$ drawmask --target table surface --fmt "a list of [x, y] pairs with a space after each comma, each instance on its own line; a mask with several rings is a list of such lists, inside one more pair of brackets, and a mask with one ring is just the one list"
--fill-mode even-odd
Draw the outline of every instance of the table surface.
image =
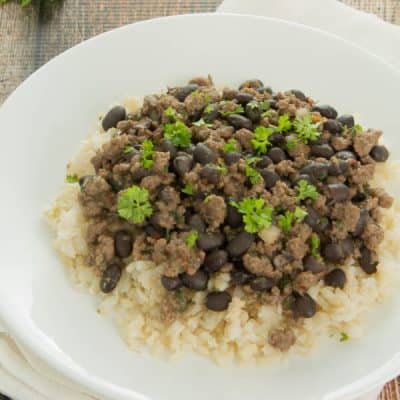
[[[213, 12], [223, 0], [95, 0], [66, 0], [53, 2], [49, 0], [35, 0], [31, 5], [22, 9], [15, 1], [0, 7], [0, 104], [22, 81], [43, 64], [61, 52], [90, 37], [125, 24], [160, 16], [197, 12]], [[386, 21], [400, 25], [400, 0], [341, 0], [345, 3], [365, 11], [374, 13]], [[387, 384], [379, 400], [400, 400], [400, 378]]]

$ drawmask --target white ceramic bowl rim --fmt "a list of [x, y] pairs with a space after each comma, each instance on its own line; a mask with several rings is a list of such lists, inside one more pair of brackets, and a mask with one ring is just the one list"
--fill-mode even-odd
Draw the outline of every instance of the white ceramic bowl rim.
[[[125, 390], [118, 386], [106, 383], [102, 380], [88, 374], [83, 369], [79, 369], [76, 365], [60, 361], [56, 354], [59, 351], [49, 338], [45, 335], [32, 322], [27, 330], [27, 322], [14, 318], [10, 304], [0, 304], [1, 317], [11, 336], [24, 348], [28, 349], [38, 359], [68, 379], [79, 384], [83, 388], [95, 394], [112, 398], [116, 395], [120, 398], [130, 400], [134, 398], [138, 400], [150, 400], [146, 397], [130, 390]], [[303, 30], [314, 31], [321, 35], [333, 38], [345, 46], [352, 47], [355, 51], [362, 52], [378, 62], [390, 73], [400, 79], [400, 73], [396, 69], [379, 58], [360, 47], [332, 34], [300, 24], [279, 19], [249, 15], [243, 16], [227, 13], [216, 14], [208, 13], [201, 13], [157, 18], [130, 24], [102, 34], [85, 41], [62, 53], [50, 61], [35, 72], [12, 93], [0, 108], [0, 113], [6, 113], [8, 108], [12, 103], [15, 96], [32, 80], [43, 73], [45, 68], [60, 58], [73, 53], [76, 48], [85, 47], [88, 43], [98, 40], [107, 35], [112, 35], [114, 31], [129, 30], [132, 25], [157, 24], [159, 20], [168, 19], [172, 20], [186, 18], [200, 18], [204, 16], [216, 18], [249, 18], [268, 21], [278, 21], [283, 24], [294, 25]], [[359, 380], [344, 387], [340, 390], [327, 394], [322, 398], [326, 400], [335, 399], [344, 397], [349, 399], [368, 392], [396, 376], [400, 370], [400, 355], [396, 354], [380, 368]]]

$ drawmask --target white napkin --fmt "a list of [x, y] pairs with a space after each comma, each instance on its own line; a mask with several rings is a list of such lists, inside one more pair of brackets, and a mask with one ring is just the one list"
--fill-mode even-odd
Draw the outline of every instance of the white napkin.
[[[225, 0], [217, 11], [265, 16], [269, 16], [298, 22], [330, 32], [355, 43], [380, 57], [387, 62], [400, 69], [400, 27], [386, 23], [374, 16], [353, 9], [335, 0]], [[85, 394], [77, 387], [57, 376], [54, 372], [40, 366], [10, 338], [0, 324], [0, 392], [12, 396], [14, 400], [95, 400], [94, 397]], [[376, 400], [379, 391], [377, 391], [357, 400]]]

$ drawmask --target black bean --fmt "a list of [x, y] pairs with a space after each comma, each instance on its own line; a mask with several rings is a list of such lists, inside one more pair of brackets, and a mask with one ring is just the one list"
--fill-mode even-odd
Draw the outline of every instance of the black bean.
[[262, 93], [260, 94], [267, 92], [270, 94], [274, 93], [273, 92], [272, 88], [268, 86], [266, 87], [267, 86], [263, 86], [258, 88], [257, 87], [257, 92]]
[[219, 108], [218, 104], [214, 103], [212, 104], [210, 104], [206, 107], [207, 111], [208, 112], [203, 111], [203, 113], [202, 117], [205, 122], [210, 123], [211, 123], [219, 117]]
[[81, 189], [94, 177], [91, 175], [85, 175], [80, 177], [78, 183], [79, 181], [79, 185]]
[[268, 151], [267, 155], [274, 163], [278, 163], [282, 161], [288, 159], [284, 150], [278, 147], [273, 147]]
[[253, 100], [246, 105], [245, 110], [246, 115], [251, 121], [255, 123], [259, 121], [261, 117], [262, 111], [260, 105], [257, 101]]
[[233, 270], [231, 273], [231, 279], [233, 283], [239, 285], [243, 285], [249, 283], [252, 279], [252, 275], [247, 272], [248, 271], [238, 270]]
[[352, 115], [345, 114], [337, 118], [337, 119], [342, 125], [348, 127], [346, 128], [350, 128], [354, 127], [355, 123], [354, 118]]
[[246, 252], [252, 244], [253, 243], [255, 239], [254, 235], [244, 231], [242, 231], [242, 232], [232, 239], [230, 241], [228, 244], [226, 249], [231, 257], [236, 258], [240, 256]]
[[189, 84], [180, 88], [176, 91], [175, 96], [179, 101], [183, 102], [189, 94], [193, 92], [198, 89], [198, 85], [196, 84]]
[[262, 156], [260, 160], [256, 162], [256, 167], [259, 168], [265, 168], [272, 164], [272, 160], [267, 156]]
[[343, 289], [345, 285], [346, 280], [346, 276], [343, 270], [338, 268], [334, 269], [326, 275], [325, 274], [324, 280], [325, 284], [332, 287], [337, 288]]
[[197, 242], [197, 246], [201, 249], [205, 251], [210, 251], [217, 248], [221, 247], [224, 242], [224, 236], [222, 233], [218, 232], [206, 233], [200, 232], [199, 235]]
[[192, 169], [193, 161], [192, 157], [184, 155], [182, 155], [176, 157], [173, 162], [174, 168], [177, 173], [181, 176], [183, 176]]
[[375, 145], [372, 149], [370, 153], [370, 155], [375, 161], [380, 162], [384, 162], [388, 159], [389, 155], [389, 152], [385, 146], [381, 145]]
[[243, 128], [251, 130], [253, 125], [250, 119], [238, 114], [232, 114], [228, 116], [227, 115], [227, 119], [228, 123], [237, 129], [241, 129]]
[[203, 143], [199, 143], [195, 146], [194, 153], [194, 160], [199, 163], [204, 165], [210, 163], [214, 163], [216, 159], [216, 155], [214, 151], [209, 148], [208, 146]]
[[348, 169], [348, 162], [344, 160], [337, 160], [337, 162], [330, 162], [328, 166], [328, 174], [331, 176], [338, 176], [344, 174]]
[[283, 254], [278, 254], [273, 257], [272, 263], [275, 268], [280, 270], [292, 260], [287, 256]]
[[300, 169], [300, 174], [304, 174], [309, 175], [315, 178], [315, 179], [322, 180], [326, 178], [328, 174], [328, 163], [315, 162], [311, 162], [305, 166]]
[[244, 82], [239, 86], [239, 90], [241, 90], [244, 88], [251, 88], [255, 89], [260, 88], [264, 86], [262, 81], [258, 79], [249, 79], [251, 80], [247, 80]]
[[109, 293], [115, 288], [119, 281], [121, 276], [121, 269], [120, 265], [116, 263], [112, 263], [105, 269], [102, 275], [100, 283], [100, 287], [101, 291], [105, 293]]
[[195, 230], [198, 232], [205, 232], [206, 228], [206, 225], [202, 218], [199, 214], [194, 214], [189, 217], [188, 222], [189, 227], [193, 230]]
[[237, 152], [229, 152], [224, 154], [224, 161], [227, 166], [229, 166], [239, 161], [243, 156], [241, 153]]
[[131, 173], [131, 177], [133, 181], [133, 182], [137, 182], [144, 178], [144, 177], [148, 176], [149, 172], [148, 170], [142, 167], [139, 167], [138, 169]]
[[226, 222], [230, 227], [234, 228], [238, 228], [242, 223], [242, 216], [237, 209], [238, 208], [231, 206], [233, 205], [228, 205], [227, 209], [227, 213]]
[[352, 201], [355, 202], [361, 202], [365, 200], [366, 200], [367, 196], [365, 193], [361, 192], [358, 192], [353, 196]]
[[111, 128], [116, 127], [118, 123], [119, 122], [126, 119], [126, 111], [124, 107], [120, 106], [116, 106], [111, 109], [108, 112], [105, 116], [102, 121], [102, 126], [105, 131], [106, 131]]
[[217, 184], [219, 181], [221, 173], [220, 170], [215, 167], [210, 165], [206, 165], [201, 169], [199, 174], [201, 178], [207, 181], [208, 183], [213, 184]]
[[329, 138], [323, 136], [319, 136], [317, 139], [312, 142], [315, 145], [329, 144]]
[[361, 209], [360, 212], [360, 217], [358, 221], [354, 230], [353, 235], [357, 237], [361, 235], [363, 232], [367, 222], [369, 215], [369, 211], [366, 209]]
[[353, 159], [356, 160], [357, 158], [354, 152], [348, 150], [344, 150], [336, 153], [336, 158], [343, 160], [349, 160]]
[[236, 101], [241, 104], [244, 105], [248, 103], [254, 99], [254, 97], [252, 94], [244, 92], [238, 92], [235, 97]]
[[324, 144], [320, 145], [313, 145], [311, 148], [311, 155], [315, 156], [316, 157], [321, 157], [329, 159], [330, 158], [333, 156], [334, 152], [333, 148], [329, 145], [327, 144]]
[[175, 145], [170, 141], [166, 139], [162, 142], [161, 147], [162, 151], [171, 153], [170, 154], [170, 159], [174, 158], [175, 157], [177, 153], [177, 149]]
[[327, 243], [322, 249], [322, 255], [326, 261], [334, 263], [336, 263], [340, 261], [345, 258], [342, 247], [340, 244], [336, 243]]
[[270, 107], [271, 109], [278, 110], [279, 107], [278, 104], [277, 100], [273, 99], [269, 99], [268, 102], [269, 100]]
[[130, 233], [122, 230], [123, 231], [117, 231], [114, 236], [115, 252], [118, 257], [125, 258], [131, 255], [132, 251], [132, 238]]
[[203, 264], [205, 269], [209, 272], [212, 273], [217, 271], [226, 263], [228, 259], [228, 255], [226, 251], [224, 250], [218, 250], [218, 249], [213, 251], [206, 256]]
[[358, 260], [362, 269], [368, 274], [372, 274], [377, 272], [377, 268], [378, 262], [373, 262], [372, 259], [373, 253], [368, 248], [364, 247], [361, 250], [361, 256]]
[[223, 292], [212, 292], [208, 293], [206, 300], [206, 305], [208, 309], [219, 312], [227, 309], [232, 299], [231, 295], [227, 292], [225, 291], [221, 291]]
[[290, 92], [297, 98], [302, 101], [306, 101], [307, 99], [305, 95], [302, 91], [295, 89], [290, 90]]
[[190, 275], [186, 273], [181, 274], [181, 279], [184, 286], [190, 289], [197, 291], [202, 291], [206, 289], [207, 288], [208, 280], [209, 279], [208, 275], [205, 271], [201, 270], [197, 270], [194, 274]]
[[189, 155], [193, 156], [195, 148], [196, 147], [192, 144], [189, 145], [189, 146], [185, 148], [185, 153]]
[[297, 318], [310, 318], [314, 316], [316, 312], [316, 304], [314, 300], [307, 294], [303, 295], [297, 295], [295, 298], [292, 308], [294, 317]]
[[318, 225], [320, 217], [319, 213], [313, 208], [310, 206], [306, 206], [307, 214], [304, 220], [304, 222], [310, 226], [311, 228], [315, 229]]
[[325, 266], [322, 261], [323, 260], [319, 260], [310, 254], [303, 259], [303, 262], [304, 270], [309, 271], [315, 274], [322, 272], [325, 268]]
[[261, 292], [265, 292], [271, 290], [275, 285], [275, 283], [273, 279], [266, 277], [256, 277], [251, 281], [250, 286], [253, 291]]
[[285, 137], [281, 134], [277, 132], [273, 132], [269, 138], [270, 143], [274, 146], [282, 146], [285, 142]]
[[338, 135], [339, 134], [343, 131], [343, 127], [341, 123], [337, 120], [333, 119], [328, 119], [323, 125], [323, 129], [329, 132], [334, 135]]
[[153, 225], [147, 224], [144, 229], [147, 235], [155, 239], [159, 239], [164, 236], [164, 230], [160, 228]]
[[332, 107], [328, 105], [324, 104], [318, 104], [313, 107], [312, 110], [318, 112], [323, 116], [330, 119], [336, 119], [338, 114], [336, 110]]
[[353, 253], [354, 247], [353, 239], [350, 236], [340, 241], [339, 243], [342, 249], [343, 255], [345, 257], [347, 257]]
[[174, 291], [181, 288], [183, 285], [182, 281], [179, 276], [177, 277], [168, 277], [163, 275], [161, 278], [161, 283], [164, 288], [169, 291]]
[[274, 171], [269, 169], [262, 169], [260, 173], [264, 180], [265, 188], [267, 189], [271, 189], [280, 179], [279, 175]]
[[342, 183], [338, 183], [334, 184], [331, 184], [327, 185], [328, 190], [329, 194], [333, 201], [337, 203], [339, 202], [343, 202], [349, 199], [350, 195], [350, 191], [349, 187]]

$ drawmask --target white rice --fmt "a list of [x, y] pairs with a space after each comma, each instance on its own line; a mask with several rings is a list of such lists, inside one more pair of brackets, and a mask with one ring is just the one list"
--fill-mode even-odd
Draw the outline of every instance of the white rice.
[[[85, 235], [87, 224], [78, 202], [79, 184], [65, 184], [50, 208], [44, 213], [55, 234], [54, 245], [66, 265], [75, 284], [85, 288], [99, 297], [98, 309], [100, 313], [114, 318], [127, 345], [137, 351], [145, 347], [158, 354], [180, 356], [190, 351], [210, 357], [221, 364], [235, 360], [248, 363], [263, 359], [269, 361], [283, 358], [282, 353], [268, 344], [267, 336], [270, 329], [279, 326], [282, 319], [281, 307], [261, 305], [256, 318], [252, 318], [246, 310], [246, 303], [241, 297], [241, 288], [236, 289], [233, 299], [227, 311], [218, 313], [207, 310], [203, 305], [205, 293], [195, 293], [194, 303], [182, 317], [169, 326], [165, 326], [159, 319], [160, 302], [165, 291], [160, 282], [161, 268], [149, 262], [136, 261], [128, 265], [116, 289], [108, 296], [99, 291], [99, 277], [93, 269], [85, 265], [86, 246]], [[321, 283], [311, 288], [308, 292], [320, 306], [315, 316], [294, 329], [298, 340], [285, 356], [306, 353], [316, 345], [318, 337], [334, 335], [339, 340], [341, 332], [346, 332], [352, 341], [362, 334], [365, 314], [378, 303], [386, 299], [400, 283], [398, 262], [400, 246], [398, 247], [400, 207], [397, 202], [390, 210], [385, 210], [382, 225], [385, 231], [385, 238], [379, 250], [380, 262], [378, 272], [373, 275], [367, 275], [357, 265], [349, 265], [345, 268], [347, 283], [343, 290], [326, 287]], [[94, 172], [89, 160], [100, 146], [111, 138], [112, 132], [103, 133], [99, 131], [86, 140], [68, 166], [68, 174], [88, 175]], [[400, 161], [378, 165], [375, 178], [376, 186], [387, 187], [400, 184]], [[221, 273], [210, 281], [209, 288], [223, 290], [228, 287], [229, 277], [228, 273]]]

